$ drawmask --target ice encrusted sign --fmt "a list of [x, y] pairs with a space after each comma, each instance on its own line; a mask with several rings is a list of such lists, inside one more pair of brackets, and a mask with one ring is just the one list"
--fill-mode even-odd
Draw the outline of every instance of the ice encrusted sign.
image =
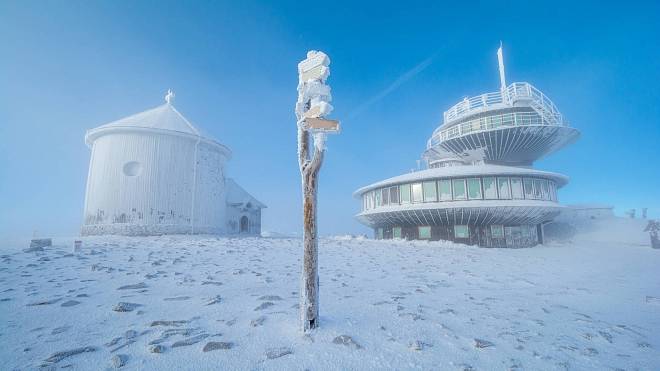
[[339, 122], [324, 118], [332, 111], [330, 87], [324, 83], [329, 75], [329, 68], [330, 60], [325, 53], [318, 51], [308, 51], [306, 59], [298, 64], [299, 81], [298, 86], [298, 99], [296, 106], [298, 145], [298, 157], [302, 180], [303, 202], [303, 244], [304, 250], [301, 289], [301, 312], [302, 330], [306, 332], [318, 327], [319, 309], [318, 250], [317, 227], [317, 201], [318, 175], [324, 157], [326, 134], [339, 132]]

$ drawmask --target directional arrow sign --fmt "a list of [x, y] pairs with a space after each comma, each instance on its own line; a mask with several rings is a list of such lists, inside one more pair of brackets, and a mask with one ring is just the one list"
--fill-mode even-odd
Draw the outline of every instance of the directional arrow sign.
[[330, 114], [333, 109], [332, 105], [331, 105], [326, 102], [321, 101], [314, 105], [308, 110], [304, 114], [304, 118], [318, 118]]
[[316, 67], [321, 66], [326, 66], [326, 67], [330, 64], [330, 60], [326, 54], [322, 52], [308, 52], [308, 58], [302, 61], [298, 65], [299, 74], [300, 73], [306, 72]]
[[309, 80], [319, 80], [325, 82], [325, 81], [329, 75], [329, 68], [323, 65], [319, 65], [307, 71], [300, 73], [299, 78], [300, 82], [306, 82]]
[[340, 126], [339, 121], [335, 120], [331, 120], [320, 118], [315, 118], [306, 118], [303, 123], [303, 128], [307, 130], [322, 132], [326, 132], [333, 133], [339, 132]]

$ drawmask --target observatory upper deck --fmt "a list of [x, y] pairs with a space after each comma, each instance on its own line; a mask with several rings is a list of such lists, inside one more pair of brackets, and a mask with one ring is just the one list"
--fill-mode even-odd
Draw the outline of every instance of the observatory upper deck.
[[447, 152], [453, 156], [471, 161], [484, 160], [488, 162], [527, 165], [546, 155], [556, 151], [571, 143], [579, 137], [579, 132], [570, 126], [553, 102], [538, 89], [526, 82], [516, 82], [507, 86], [503, 85], [500, 91], [487, 93], [473, 97], [465, 98], [444, 112], [444, 121], [433, 133], [427, 144], [427, 149], [424, 155], [430, 162], [437, 160], [440, 153]]
[[568, 126], [561, 114], [553, 102], [544, 94], [532, 85], [526, 82], [515, 82], [500, 91], [487, 93], [472, 97], [467, 97], [462, 100], [443, 113], [444, 121], [440, 128], [446, 128], [455, 124], [467, 118], [486, 111], [521, 106], [528, 106], [532, 108], [540, 114], [546, 124], [551, 125]]

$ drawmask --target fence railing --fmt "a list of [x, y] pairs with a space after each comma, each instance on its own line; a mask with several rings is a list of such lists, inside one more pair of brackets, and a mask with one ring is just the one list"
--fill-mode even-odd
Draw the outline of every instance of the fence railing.
[[549, 121], [538, 113], [534, 112], [510, 112], [506, 113], [473, 119], [457, 125], [455, 125], [443, 130], [436, 130], [427, 144], [429, 148], [435, 146], [441, 142], [450, 139], [474, 132], [489, 130], [501, 127], [530, 126], [528, 125], [552, 125], [557, 126], [557, 124]]
[[520, 82], [509, 85], [503, 92], [492, 92], [473, 97], [465, 98], [444, 112], [444, 124], [461, 118], [477, 110], [500, 104], [510, 105], [519, 100], [528, 100], [531, 107], [539, 113], [549, 125], [566, 125], [563, 120], [562, 115], [552, 101], [544, 94], [539, 90], [530, 84], [525, 82]]

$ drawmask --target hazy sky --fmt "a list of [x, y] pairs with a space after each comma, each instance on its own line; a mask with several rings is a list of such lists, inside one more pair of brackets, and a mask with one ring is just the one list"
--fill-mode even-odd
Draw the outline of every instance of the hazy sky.
[[300, 228], [300, 178], [296, 157], [295, 103], [297, 78], [296, 64], [310, 48], [324, 50], [332, 59], [330, 80], [335, 108], [333, 117], [342, 120], [343, 132], [330, 138], [320, 181], [319, 220], [321, 234], [364, 233], [369, 231], [353, 219], [360, 203], [351, 196], [357, 188], [413, 169], [433, 129], [441, 122], [442, 112], [465, 96], [498, 90], [496, 47], [503, 40], [508, 82], [529, 81], [546, 93], [583, 137], [575, 144], [535, 164], [538, 168], [567, 174], [572, 180], [558, 195], [563, 203], [596, 202], [614, 204], [618, 213], [626, 209], [648, 207], [652, 216], [660, 218], [660, 2], [630, 2], [609, 8], [602, 2], [494, 2], [489, 5], [471, 1], [460, 7], [434, 2], [321, 2], [83, 1], [0, 1], [0, 237], [29, 236], [35, 228], [43, 234], [72, 235], [79, 232], [90, 152], [83, 142], [85, 130], [160, 105], [168, 87], [176, 92], [175, 105], [188, 119], [234, 150], [227, 172], [266, 205], [262, 229], [296, 233]]

